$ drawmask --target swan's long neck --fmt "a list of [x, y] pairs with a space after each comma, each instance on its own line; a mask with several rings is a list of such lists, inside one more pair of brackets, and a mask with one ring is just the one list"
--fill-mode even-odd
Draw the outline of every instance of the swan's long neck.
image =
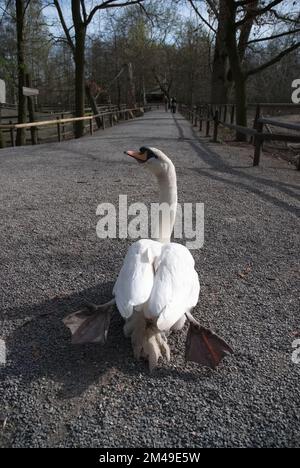
[[175, 221], [177, 208], [177, 188], [176, 173], [175, 168], [171, 161], [164, 173], [157, 176], [157, 180], [159, 188], [159, 198], [160, 210], [158, 222], [158, 230], [156, 237], [159, 242], [165, 243], [169, 243], [173, 229]]

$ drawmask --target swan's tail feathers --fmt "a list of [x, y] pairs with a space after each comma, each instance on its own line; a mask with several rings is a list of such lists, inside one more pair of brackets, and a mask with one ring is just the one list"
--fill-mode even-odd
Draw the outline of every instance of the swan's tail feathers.
[[167, 339], [164, 333], [159, 331], [153, 322], [151, 322], [146, 319], [141, 311], [135, 311], [127, 321], [124, 326], [124, 333], [128, 338], [130, 335], [135, 359], [145, 358], [149, 363], [149, 369], [151, 373], [157, 366], [160, 358], [166, 357], [169, 362], [170, 358], [170, 349], [167, 342]]
[[82, 309], [69, 315], [63, 319], [63, 322], [68, 329], [72, 332], [72, 344], [96, 343], [100, 343], [104, 344], [106, 342], [113, 308], [115, 304], [115, 298], [110, 301], [100, 305], [88, 304]]

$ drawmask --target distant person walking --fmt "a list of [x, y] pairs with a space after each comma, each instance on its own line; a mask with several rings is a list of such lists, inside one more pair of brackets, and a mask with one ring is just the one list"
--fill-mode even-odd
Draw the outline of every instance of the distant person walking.
[[164, 97], [164, 99], [165, 111], [168, 112], [169, 106], [169, 100], [166, 94]]
[[175, 97], [172, 97], [171, 102], [171, 109], [172, 113], [174, 113], [175, 115], [177, 108], [177, 102]]

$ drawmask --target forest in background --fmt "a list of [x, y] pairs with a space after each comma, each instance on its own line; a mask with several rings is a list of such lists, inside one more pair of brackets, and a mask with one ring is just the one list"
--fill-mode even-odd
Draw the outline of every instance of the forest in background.
[[[160, 91], [190, 106], [205, 102], [235, 102], [237, 106], [237, 122], [243, 125], [245, 121], [245, 102], [291, 102], [291, 82], [300, 76], [299, 40], [300, 28], [299, 2], [288, 0], [265, 1], [261, 0], [164, 0], [99, 1], [79, 0], [0, 0], [0, 78], [6, 81], [7, 102], [18, 104], [19, 123], [26, 121], [26, 100], [22, 95], [22, 87], [30, 80], [31, 86], [39, 89], [38, 106], [74, 111], [76, 117], [84, 114], [85, 94], [87, 86], [98, 105], [110, 103], [119, 104], [124, 103], [144, 105], [152, 92]], [[78, 123], [77, 137], [82, 133]]]

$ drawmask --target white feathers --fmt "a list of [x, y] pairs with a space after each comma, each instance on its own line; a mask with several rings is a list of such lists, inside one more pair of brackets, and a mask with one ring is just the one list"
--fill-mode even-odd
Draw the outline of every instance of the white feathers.
[[161, 252], [162, 244], [151, 240], [140, 240], [131, 245], [128, 251], [114, 288], [113, 293], [115, 296], [118, 309], [123, 318], [127, 319], [132, 315], [134, 307], [142, 306], [149, 298], [153, 286], [154, 276], [154, 272], [153, 263], [155, 258], [159, 256]]
[[186, 312], [191, 310], [197, 303], [200, 290], [198, 276], [194, 268], [194, 259], [187, 248], [179, 244], [172, 243], [163, 246], [161, 255], [157, 260], [157, 271], [148, 304], [147, 313], [149, 317], [157, 317], [157, 328], [162, 331], [169, 330]]
[[182, 245], [173, 243], [165, 244], [150, 240], [140, 240], [132, 245], [129, 249], [115, 286], [114, 290], [117, 306], [123, 318], [127, 319], [133, 314], [134, 308], [139, 310], [144, 317], [155, 322], [159, 331], [167, 331], [197, 304], [200, 288], [198, 276], [194, 268], [194, 260], [188, 249]]

